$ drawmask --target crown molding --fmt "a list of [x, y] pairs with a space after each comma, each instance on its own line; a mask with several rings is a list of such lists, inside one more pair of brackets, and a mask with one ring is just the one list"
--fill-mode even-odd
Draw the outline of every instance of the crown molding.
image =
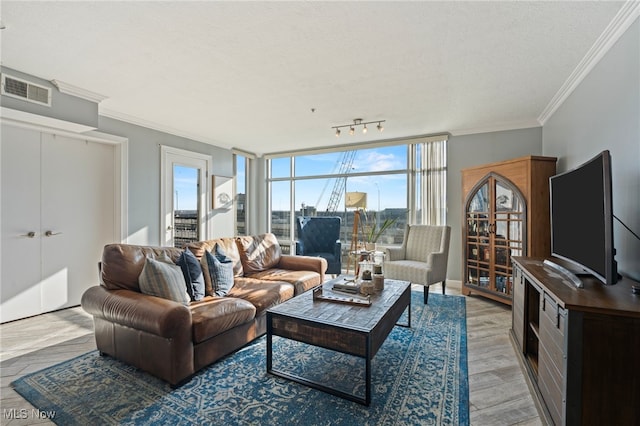
[[108, 97], [67, 83], [61, 82], [63, 81], [53, 79], [49, 81], [62, 93], [70, 95], [87, 100], [94, 102], [99, 103]]
[[450, 133], [453, 136], [461, 136], [475, 134], [479, 134], [515, 130], [519, 130], [531, 128], [541, 127], [541, 124], [537, 120], [531, 119], [533, 120], [527, 120], [515, 122], [491, 125], [490, 126], [455, 130], [451, 130]]
[[42, 131], [49, 132], [57, 132], [61, 131], [73, 134], [80, 134], [97, 129], [94, 127], [41, 115], [13, 109], [5, 107], [0, 107], [0, 121], [6, 123], [21, 127], [30, 128], [35, 128]]
[[587, 53], [539, 116], [538, 121], [543, 125], [565, 101], [615, 43], [626, 31], [640, 15], [640, 1], [636, 0], [632, 0], [626, 2]]
[[125, 122], [131, 124], [188, 139], [204, 143], [226, 149], [231, 149], [232, 146], [223, 144], [218, 141], [207, 138], [193, 133], [187, 132], [171, 127], [147, 120], [131, 115], [107, 108], [99, 107], [99, 115], [105, 117]]

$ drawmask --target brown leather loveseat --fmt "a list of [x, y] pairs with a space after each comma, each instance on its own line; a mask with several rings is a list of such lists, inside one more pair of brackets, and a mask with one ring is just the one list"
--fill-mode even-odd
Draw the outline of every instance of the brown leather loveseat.
[[264, 234], [257, 236], [224, 238], [187, 244], [187, 248], [205, 265], [205, 251], [211, 251], [218, 243], [233, 263], [233, 286], [224, 297], [217, 296], [211, 279], [205, 272], [205, 296], [200, 300], [183, 303], [143, 293], [138, 281], [148, 259], [170, 258], [175, 263], [184, 251], [177, 248], [113, 244], [105, 246], [100, 264], [100, 285], [89, 288], [84, 294], [81, 302], [83, 309], [94, 317], [96, 345], [100, 352], [135, 366], [164, 380], [174, 386], [183, 383], [197, 371], [245, 345], [266, 332], [266, 309], [323, 283], [327, 264], [324, 258], [283, 255], [274, 234]]

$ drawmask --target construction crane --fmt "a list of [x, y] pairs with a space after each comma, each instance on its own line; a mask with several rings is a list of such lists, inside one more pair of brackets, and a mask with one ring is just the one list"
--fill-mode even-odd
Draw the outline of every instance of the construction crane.
[[339, 177], [336, 178], [333, 189], [330, 196], [326, 211], [328, 213], [335, 213], [344, 193], [346, 185], [346, 174], [352, 167], [356, 154], [356, 150], [352, 151], [345, 151], [340, 162], [340, 168], [338, 172]]

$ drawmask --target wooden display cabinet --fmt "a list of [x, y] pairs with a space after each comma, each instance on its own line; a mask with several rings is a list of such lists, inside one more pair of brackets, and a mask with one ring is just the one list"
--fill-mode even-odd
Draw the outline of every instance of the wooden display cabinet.
[[469, 168], [462, 170], [462, 190], [464, 211], [462, 229], [463, 268], [462, 275], [463, 284], [462, 292], [465, 296], [474, 293], [511, 305], [513, 283], [511, 256], [548, 256], [550, 251], [549, 184], [549, 178], [556, 173], [556, 157], [527, 156], [510, 160]]

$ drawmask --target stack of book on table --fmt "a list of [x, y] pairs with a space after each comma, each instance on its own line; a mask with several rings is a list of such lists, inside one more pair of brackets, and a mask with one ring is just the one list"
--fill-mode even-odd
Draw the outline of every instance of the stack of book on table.
[[355, 294], [359, 293], [360, 289], [360, 284], [355, 281], [355, 279], [343, 279], [333, 284], [332, 290], [342, 292]]

